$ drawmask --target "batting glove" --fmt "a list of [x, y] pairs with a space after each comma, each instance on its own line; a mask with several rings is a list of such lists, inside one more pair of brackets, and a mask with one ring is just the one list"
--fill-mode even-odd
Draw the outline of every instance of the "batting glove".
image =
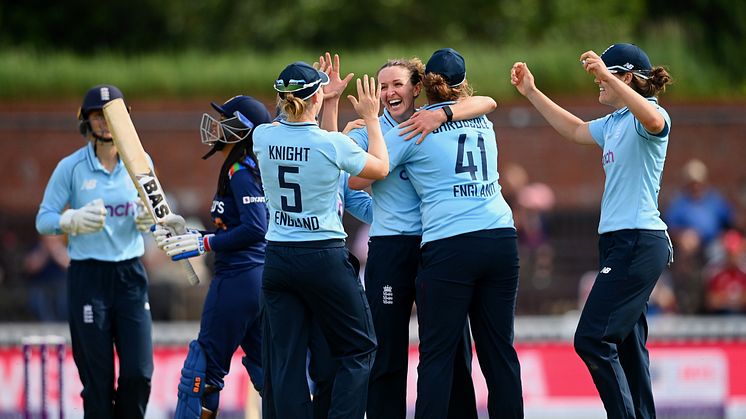
[[137, 213], [135, 218], [135, 222], [137, 230], [141, 232], [145, 232], [151, 230], [151, 227], [155, 224], [154, 219], [141, 200], [138, 200], [137, 209]]
[[203, 236], [199, 231], [191, 230], [186, 233], [165, 238], [162, 242], [162, 248], [174, 261], [199, 256], [211, 250], [209, 241], [213, 235], [209, 234]]
[[61, 214], [60, 221], [60, 229], [64, 232], [72, 235], [93, 233], [101, 230], [104, 226], [107, 212], [102, 199], [97, 199], [88, 203], [84, 206], [78, 209], [68, 209]]

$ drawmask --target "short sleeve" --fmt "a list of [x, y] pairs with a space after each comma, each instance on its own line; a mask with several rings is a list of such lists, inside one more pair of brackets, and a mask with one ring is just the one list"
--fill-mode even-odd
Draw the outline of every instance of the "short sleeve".
[[605, 143], [604, 134], [604, 128], [609, 119], [612, 115], [606, 115], [606, 116], [593, 120], [589, 122], [588, 128], [593, 139], [599, 146], [603, 148]]
[[367, 151], [368, 149], [368, 137], [366, 128], [357, 128], [352, 130], [347, 134], [358, 146]]
[[368, 156], [367, 152], [360, 147], [346, 135], [339, 133], [333, 133], [332, 143], [335, 150], [335, 162], [338, 168], [347, 172], [356, 177], [363, 169], [367, 162]]

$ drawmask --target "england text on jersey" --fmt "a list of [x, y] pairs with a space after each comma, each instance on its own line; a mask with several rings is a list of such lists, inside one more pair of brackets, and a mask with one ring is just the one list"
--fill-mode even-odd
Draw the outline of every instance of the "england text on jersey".
[[477, 197], [484, 198], [489, 197], [493, 195], [497, 192], [497, 182], [494, 181], [490, 183], [481, 185], [472, 183], [468, 184], [461, 184], [453, 186], [453, 197]]
[[319, 222], [318, 217], [314, 216], [297, 218], [292, 216], [289, 214], [282, 211], [276, 211], [274, 214], [274, 221], [276, 225], [280, 225], [284, 226], [302, 228], [312, 231], [319, 230]]

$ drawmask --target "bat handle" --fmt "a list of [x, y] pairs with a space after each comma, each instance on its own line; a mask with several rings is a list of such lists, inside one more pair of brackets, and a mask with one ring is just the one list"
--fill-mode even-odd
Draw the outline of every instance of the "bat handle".
[[187, 276], [187, 279], [190, 285], [196, 285], [200, 283], [200, 280], [195, 271], [193, 267], [188, 259], [184, 259], [179, 261], [185, 272]]

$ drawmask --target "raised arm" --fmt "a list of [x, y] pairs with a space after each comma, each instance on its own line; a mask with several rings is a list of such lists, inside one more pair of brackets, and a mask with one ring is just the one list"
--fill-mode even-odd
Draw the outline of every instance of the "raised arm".
[[[420, 135], [416, 142], [418, 145], [422, 142], [428, 134], [449, 120], [443, 108], [430, 110], [423, 110], [416, 112], [406, 121], [399, 125], [400, 130], [400, 135], [408, 134], [404, 140], [409, 140]], [[471, 119], [483, 115], [489, 114], [497, 108], [497, 104], [491, 97], [483, 96], [473, 96], [462, 99], [458, 103], [449, 106], [452, 112], [452, 119], [457, 121]]]
[[358, 99], [351, 95], [348, 97], [356, 111], [365, 122], [369, 140], [367, 161], [363, 169], [357, 176], [369, 179], [382, 179], [389, 173], [389, 158], [378, 118], [380, 106], [380, 100], [381, 86], [377, 85], [375, 79], [365, 74], [362, 81], [358, 78], [357, 83]]
[[664, 130], [666, 122], [664, 118], [658, 110], [644, 97], [631, 88], [628, 83], [634, 75], [629, 72], [625, 73], [620, 77], [615, 77], [608, 69], [600, 57], [593, 51], [588, 51], [580, 55], [581, 62], [586, 71], [594, 76], [600, 83], [600, 87], [608, 90], [612, 90], [648, 132], [652, 134], [658, 134]]
[[558, 133], [567, 139], [580, 144], [595, 144], [588, 127], [588, 123], [579, 118], [555, 103], [540, 91], [535, 85], [534, 78], [525, 62], [516, 62], [511, 69], [511, 82], [521, 94], [527, 98], [536, 109]]
[[328, 131], [338, 131], [338, 106], [341, 95], [354, 75], [353, 73], [348, 74], [343, 80], [340, 76], [340, 60], [338, 54], [334, 54], [333, 62], [330, 52], [326, 52], [325, 55], [319, 56], [319, 69], [329, 75], [330, 83], [323, 87], [324, 95], [324, 99], [320, 124], [320, 127]]

